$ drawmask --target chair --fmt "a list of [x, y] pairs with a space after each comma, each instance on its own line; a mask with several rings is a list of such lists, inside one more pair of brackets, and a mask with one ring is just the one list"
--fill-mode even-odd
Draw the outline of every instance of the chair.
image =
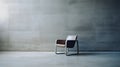
[[79, 54], [79, 47], [77, 37], [77, 35], [68, 35], [66, 39], [64, 40], [65, 39], [60, 39], [56, 40], [56, 46], [55, 53], [58, 54], [61, 52], [58, 53], [58, 47], [60, 47], [64, 48], [65, 52], [63, 52], [67, 55], [68, 55], [69, 49], [69, 48], [73, 48], [76, 43], [77, 43], [77, 54]]

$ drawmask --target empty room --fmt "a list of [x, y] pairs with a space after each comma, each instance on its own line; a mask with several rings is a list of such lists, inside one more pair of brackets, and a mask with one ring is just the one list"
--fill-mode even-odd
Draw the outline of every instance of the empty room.
[[120, 0], [0, 0], [0, 67], [120, 67], [120, 13]]

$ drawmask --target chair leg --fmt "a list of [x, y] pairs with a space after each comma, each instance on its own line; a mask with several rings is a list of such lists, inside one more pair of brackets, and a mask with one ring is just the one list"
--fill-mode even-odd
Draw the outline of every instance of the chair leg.
[[55, 46], [55, 54], [57, 54], [57, 46]]
[[66, 56], [68, 56], [69, 48], [66, 48], [66, 54], [65, 52]]
[[[55, 47], [55, 54], [65, 54], [67, 52], [59, 52], [58, 49], [57, 44]], [[63, 50], [66, 51], [66, 50], [67, 49]]]
[[78, 39], [77, 42], [77, 54], [79, 54], [79, 48]]
[[55, 52], [57, 55], [57, 46], [55, 46]]

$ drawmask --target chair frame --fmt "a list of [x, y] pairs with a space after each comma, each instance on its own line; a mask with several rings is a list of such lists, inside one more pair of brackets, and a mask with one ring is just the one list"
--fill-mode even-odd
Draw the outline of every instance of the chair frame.
[[[74, 45], [77, 43], [77, 54], [79, 54], [79, 46], [77, 38], [77, 35], [75, 40], [65, 40], [65, 44], [61, 44], [63, 45], [59, 44], [61, 45], [57, 44], [55, 46], [55, 53], [57, 54], [63, 54], [64, 53], [67, 57], [69, 54], [69, 48], [70, 47], [66, 46], [70, 44], [66, 44], [71, 41], [75, 41]], [[65, 52], [61, 53], [60, 52], [58, 53], [58, 47], [63, 47]], [[57, 43], [57, 40], [56, 41]], [[74, 47], [75, 46], [73, 46], [73, 47]]]

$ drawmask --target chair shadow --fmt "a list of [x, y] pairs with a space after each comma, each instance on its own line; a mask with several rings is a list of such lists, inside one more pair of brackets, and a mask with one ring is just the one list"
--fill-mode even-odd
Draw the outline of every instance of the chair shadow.
[[67, 56], [84, 56], [95, 55], [99, 55], [103, 53], [96, 53], [88, 52], [84, 52], [86, 53], [81, 53], [77, 54], [77, 53], [70, 54]]

